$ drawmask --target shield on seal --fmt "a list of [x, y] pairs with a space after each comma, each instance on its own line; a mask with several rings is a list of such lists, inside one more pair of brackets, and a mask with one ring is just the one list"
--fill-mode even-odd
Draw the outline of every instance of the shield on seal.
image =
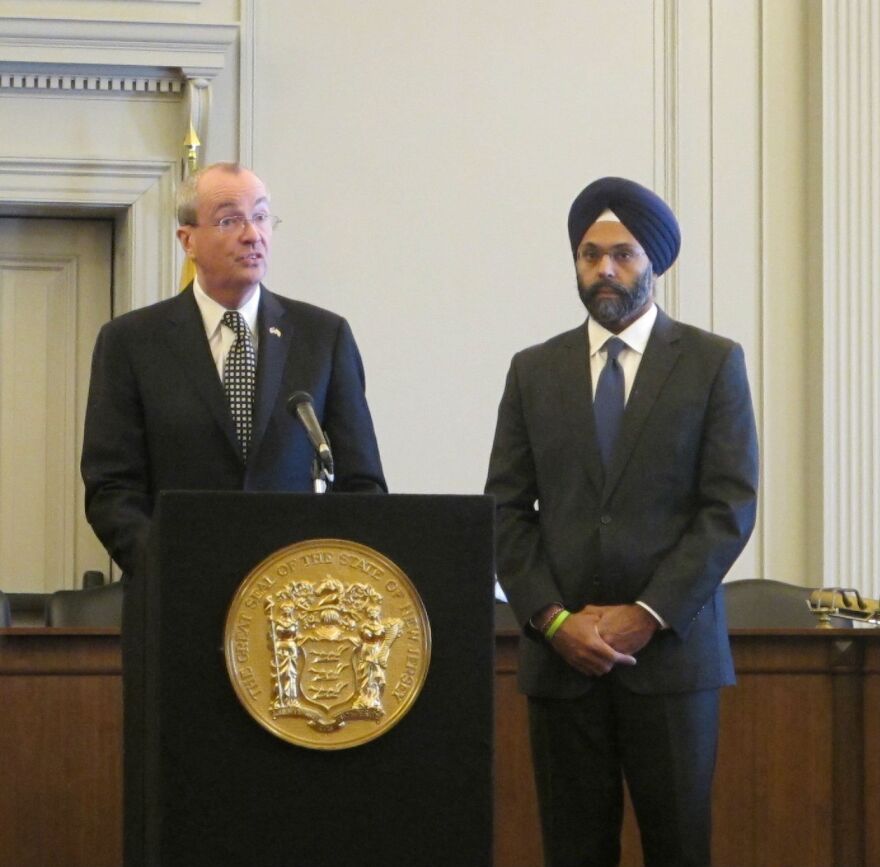
[[303, 658], [301, 689], [303, 697], [309, 702], [320, 707], [329, 715], [335, 708], [341, 708], [351, 704], [356, 693], [356, 676], [352, 659], [354, 648], [351, 642], [346, 641], [310, 638], [302, 644]]

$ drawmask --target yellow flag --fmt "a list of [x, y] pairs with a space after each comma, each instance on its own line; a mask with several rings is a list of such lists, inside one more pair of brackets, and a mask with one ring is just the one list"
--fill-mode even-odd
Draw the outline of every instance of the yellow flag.
[[186, 256], [182, 266], [181, 274], [179, 284], [179, 290], [181, 291], [187, 287], [194, 279], [196, 275], [196, 271], [194, 263], [190, 257]]

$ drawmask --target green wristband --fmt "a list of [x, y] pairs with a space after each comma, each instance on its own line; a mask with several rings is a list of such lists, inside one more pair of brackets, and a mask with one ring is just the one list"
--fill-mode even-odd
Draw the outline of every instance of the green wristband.
[[547, 641], [551, 641], [566, 619], [572, 615], [570, 611], [563, 609], [556, 614], [544, 632], [544, 636]]

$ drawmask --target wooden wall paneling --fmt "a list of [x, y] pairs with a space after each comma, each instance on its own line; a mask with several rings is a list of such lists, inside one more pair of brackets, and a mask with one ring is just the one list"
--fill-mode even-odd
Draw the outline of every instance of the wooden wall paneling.
[[528, 725], [526, 699], [517, 689], [517, 638], [515, 632], [499, 635], [496, 646], [495, 713], [495, 799], [494, 812], [495, 830], [494, 849], [495, 867], [539, 867], [543, 862], [540, 831], [531, 757], [528, 740]]
[[[543, 863], [540, 826], [528, 734], [528, 717], [526, 699], [517, 689], [517, 631], [507, 630], [499, 634], [496, 644], [495, 718], [495, 810], [494, 867], [540, 867]], [[643, 863], [638, 828], [628, 793], [625, 802], [620, 867], [638, 867]]]
[[[880, 747], [876, 744], [880, 711], [880, 631], [804, 630], [786, 632], [739, 631], [731, 637], [739, 685], [722, 691], [720, 743], [714, 795], [714, 865], [720, 867], [880, 867]], [[0, 795], [0, 867], [43, 867], [50, 862], [72, 867], [117, 867], [121, 862], [121, 672], [118, 635], [115, 631], [33, 629], [0, 629], [0, 752], [5, 770]], [[516, 633], [512, 629], [498, 636], [496, 648], [495, 867], [540, 867], [542, 861], [525, 700], [516, 689]], [[641, 864], [637, 826], [627, 803], [622, 846], [622, 867]]]
[[[713, 863], [718, 867], [859, 867], [862, 863], [880, 867], [877, 817], [880, 813], [880, 750], [873, 744], [880, 712], [880, 632], [858, 634], [809, 630], [781, 632], [740, 630], [732, 638], [739, 685], [722, 691], [720, 744], [713, 800]], [[542, 862], [516, 857], [530, 849], [529, 834], [539, 833], [532, 798], [516, 800], [509, 790], [510, 778], [499, 772], [496, 777], [496, 867], [535, 867]], [[513, 691], [515, 635], [499, 639], [497, 708], [508, 729], [497, 745], [498, 760], [517, 767], [517, 776], [531, 778], [524, 707], [520, 717], [510, 711], [510, 703], [522, 705], [524, 699]], [[621, 867], [634, 867], [642, 862], [637, 827], [627, 802], [622, 843]], [[511, 731], [518, 717], [522, 720], [519, 734]]]
[[623, 825], [621, 835], [621, 852], [620, 867], [643, 867], [643, 857], [638, 826], [628, 792], [624, 786], [625, 795]]
[[[800, 674], [790, 678], [781, 672], [744, 675], [744, 679], [754, 678], [753, 698], [755, 773], [750, 785], [755, 801], [754, 825], [756, 867], [820, 867], [831, 864], [830, 833], [832, 790], [831, 757], [833, 747], [830, 685], [827, 674]], [[726, 736], [737, 736], [726, 731]]]
[[862, 824], [861, 817], [865, 816], [865, 777], [864, 768], [865, 750], [863, 702], [863, 668], [865, 645], [859, 640], [837, 640], [826, 645], [829, 653], [828, 666], [831, 673], [832, 710], [833, 716], [828, 734], [832, 758], [831, 791], [833, 860], [835, 864], [865, 865], [865, 833], [853, 833], [854, 822]]
[[754, 752], [744, 746], [754, 741], [755, 721], [750, 711], [755, 705], [760, 687], [746, 681], [740, 676], [736, 687], [723, 690], [721, 694], [719, 747], [713, 791], [713, 858], [718, 865], [755, 863], [756, 851], [755, 827], [757, 806], [752, 784], [756, 777], [756, 758]]
[[866, 646], [863, 664], [862, 705], [862, 733], [864, 780], [864, 812], [856, 819], [864, 828], [865, 867], [880, 867], [880, 642], [873, 642]]
[[121, 674], [118, 633], [87, 634], [86, 630], [0, 629], [0, 753], [4, 768], [4, 783], [0, 788], [0, 867], [45, 867], [48, 862], [71, 867], [119, 867], [122, 859]]

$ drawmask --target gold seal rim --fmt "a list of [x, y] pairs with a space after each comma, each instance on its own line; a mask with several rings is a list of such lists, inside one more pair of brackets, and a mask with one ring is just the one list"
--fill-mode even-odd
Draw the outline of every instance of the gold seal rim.
[[[305, 749], [331, 751], [355, 748], [371, 742], [385, 735], [394, 728], [407, 716], [422, 690], [430, 668], [432, 649], [431, 625], [424, 603], [415, 585], [406, 573], [387, 555], [362, 543], [333, 537], [319, 537], [292, 543], [274, 551], [249, 570], [236, 589], [228, 606], [225, 622], [223, 647], [226, 670], [238, 702], [250, 717], [270, 733], [289, 744]], [[303, 740], [290, 735], [282, 726], [254, 711], [237, 673], [234, 650], [236, 615], [251, 589], [249, 583], [267, 569], [272, 562], [283, 556], [288, 556], [304, 549], [312, 549], [322, 547], [344, 547], [376, 560], [409, 590], [409, 595], [416, 608], [423, 630], [421, 646], [424, 656], [424, 663], [407, 696], [380, 727], [373, 732], [349, 740], [323, 743]]]

